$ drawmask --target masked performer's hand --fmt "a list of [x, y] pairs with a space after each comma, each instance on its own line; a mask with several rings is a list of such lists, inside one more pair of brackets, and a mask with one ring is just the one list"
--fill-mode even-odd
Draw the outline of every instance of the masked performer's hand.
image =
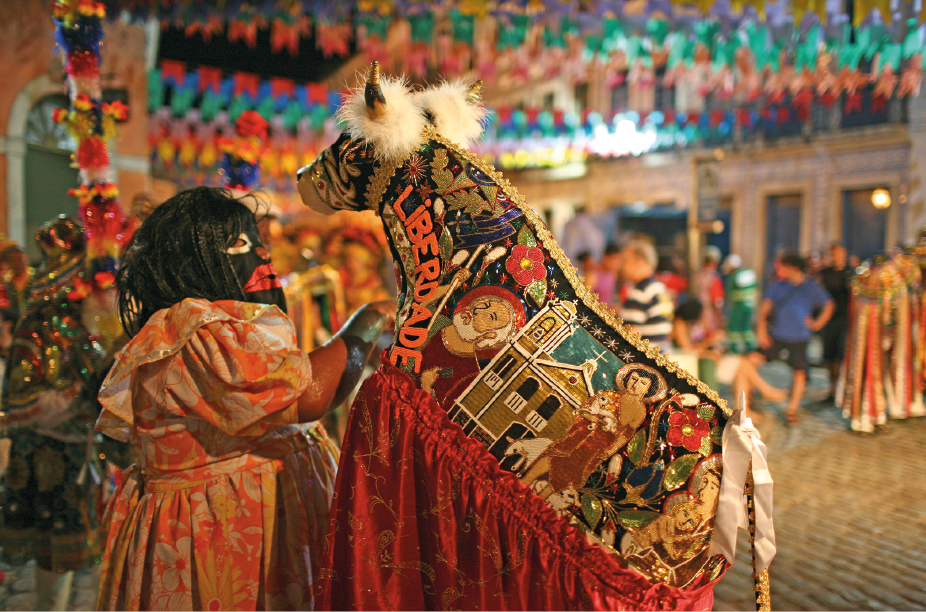
[[394, 325], [397, 306], [395, 299], [365, 304], [360, 308], [328, 342], [309, 354], [314, 378], [306, 391], [297, 402], [300, 422], [316, 421], [345, 401], [360, 379], [363, 369], [376, 347], [377, 339], [389, 326]]

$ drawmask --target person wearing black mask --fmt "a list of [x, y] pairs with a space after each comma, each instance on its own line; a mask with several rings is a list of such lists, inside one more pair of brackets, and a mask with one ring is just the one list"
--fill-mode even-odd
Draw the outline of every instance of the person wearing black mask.
[[115, 492], [107, 510], [109, 529], [102, 567], [98, 609], [312, 609], [337, 453], [321, 426], [299, 427], [300, 423], [314, 422], [345, 400], [357, 381], [383, 330], [394, 321], [395, 302], [387, 301], [364, 305], [327, 344], [308, 354], [297, 348], [294, 326], [285, 313], [285, 292], [261, 239], [254, 213], [226, 190], [201, 187], [182, 192], [155, 209], [139, 228], [127, 248], [116, 281], [120, 317], [131, 340], [119, 354], [98, 395], [103, 408], [96, 429], [114, 438], [133, 442], [138, 459]]

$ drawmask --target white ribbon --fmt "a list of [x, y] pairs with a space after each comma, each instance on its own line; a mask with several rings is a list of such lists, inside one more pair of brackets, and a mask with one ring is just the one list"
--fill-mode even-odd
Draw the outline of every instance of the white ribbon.
[[734, 564], [738, 528], [748, 529], [746, 510], [746, 497], [744, 492], [749, 465], [751, 460], [754, 486], [755, 515], [756, 531], [754, 541], [756, 572], [761, 572], [769, 566], [776, 553], [776, 547], [772, 513], [772, 480], [767, 463], [767, 449], [750, 419], [744, 416], [745, 397], [741, 394], [737, 408], [725, 426], [722, 443], [723, 474], [713, 536], [709, 555], [723, 554], [729, 563]]

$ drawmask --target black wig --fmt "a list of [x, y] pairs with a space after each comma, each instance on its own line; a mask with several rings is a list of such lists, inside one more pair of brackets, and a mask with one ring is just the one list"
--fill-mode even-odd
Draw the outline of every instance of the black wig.
[[125, 250], [116, 281], [120, 318], [128, 336], [133, 337], [156, 311], [173, 306], [187, 298], [199, 298], [213, 301], [226, 299], [245, 300], [241, 285], [229, 261], [226, 251], [242, 233], [256, 223], [254, 213], [225, 189], [206, 187], [197, 187], [179, 193], [156, 208], [138, 229]]

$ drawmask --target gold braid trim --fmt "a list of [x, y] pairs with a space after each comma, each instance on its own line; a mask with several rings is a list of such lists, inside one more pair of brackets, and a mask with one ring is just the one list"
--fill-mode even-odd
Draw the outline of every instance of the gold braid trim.
[[[675, 374], [686, 381], [719, 407], [725, 416], [732, 416], [732, 409], [714, 390], [660, 353], [659, 349], [633, 331], [610, 309], [598, 301], [598, 296], [590, 291], [579, 276], [576, 269], [553, 238], [545, 224], [521, 194], [496, 169], [460, 146], [442, 137], [431, 124], [422, 131], [422, 146], [430, 140], [435, 140], [448, 148], [491, 178], [508, 197], [524, 214], [541, 243], [548, 250], [583, 303], [613, 329], [622, 335], [633, 346], [655, 362], [660, 367]], [[404, 158], [395, 166], [390, 165], [378, 169], [367, 192], [367, 203], [373, 210], [378, 211], [386, 187], [398, 167], [406, 163]]]
[[365, 196], [367, 207], [381, 217], [382, 212], [380, 208], [385, 191], [389, 183], [392, 179], [395, 173], [405, 162], [408, 157], [407, 156], [395, 164], [382, 164], [374, 170], [373, 178], [367, 188]]
[[726, 401], [719, 397], [715, 391], [660, 353], [658, 346], [652, 345], [623, 323], [616, 313], [597, 300], [598, 296], [589, 289], [578, 275], [577, 270], [571, 263], [550, 233], [544, 222], [513, 185], [490, 165], [436, 133], [431, 125], [425, 131], [426, 135], [449, 147], [496, 182], [509, 198], [524, 214], [538, 238], [560, 267], [573, 289], [587, 307], [600, 317], [603, 321], [624, 337], [637, 349], [656, 362], [657, 365], [682, 378], [720, 407], [725, 416], [729, 417], [733, 413]]
[[759, 573], [756, 572], [755, 536], [756, 527], [755, 518], [754, 485], [752, 469], [752, 463], [750, 462], [746, 482], [745, 491], [747, 498], [748, 526], [750, 535], [749, 540], [750, 544], [751, 562], [753, 570], [754, 590], [756, 594], [755, 606], [757, 611], [764, 612], [771, 611], [770, 582], [768, 568]]

